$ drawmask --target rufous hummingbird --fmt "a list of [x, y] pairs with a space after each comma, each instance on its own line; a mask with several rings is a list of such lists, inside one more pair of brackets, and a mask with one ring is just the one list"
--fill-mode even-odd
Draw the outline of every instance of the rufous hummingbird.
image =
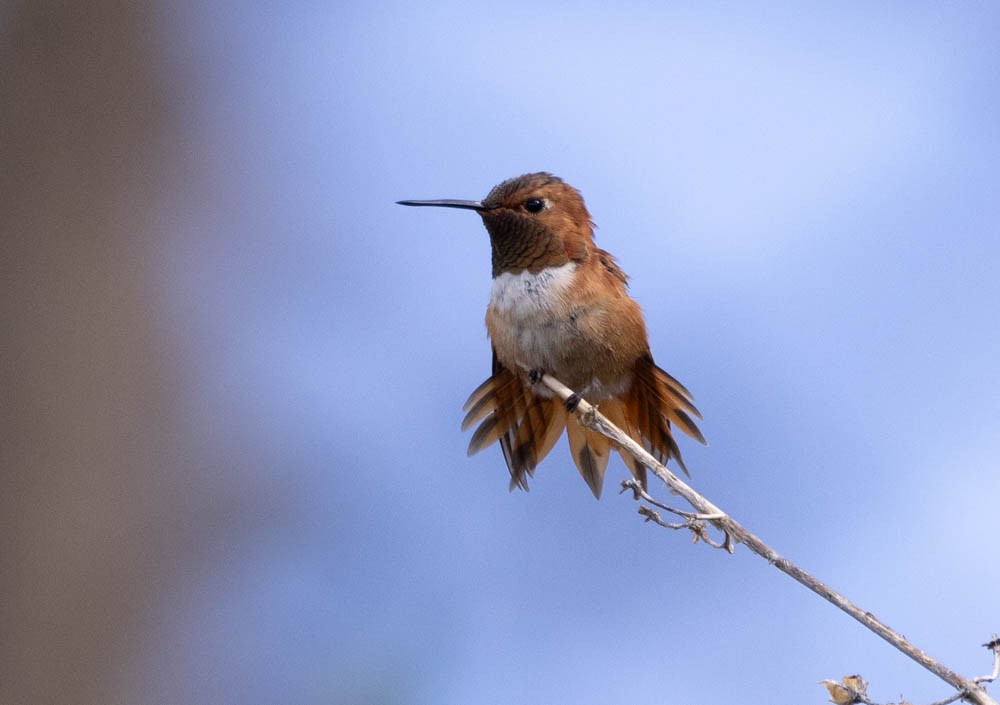
[[[566, 429], [572, 459], [594, 495], [599, 499], [612, 444], [610, 439], [567, 418], [572, 409], [537, 381], [540, 372], [548, 373], [600, 408], [600, 412], [664, 463], [672, 458], [687, 473], [671, 429], [671, 423], [699, 442], [706, 442], [691, 416], [701, 418], [687, 389], [654, 363], [640, 306], [627, 294], [627, 277], [609, 253], [593, 244], [593, 223], [579, 191], [557, 177], [545, 172], [521, 175], [498, 184], [482, 201], [452, 200], [404, 200], [401, 205], [447, 207], [474, 210], [480, 215], [491, 239], [493, 281], [485, 322], [493, 349], [492, 375], [473, 392], [466, 403], [462, 430], [480, 422], [469, 443], [469, 456], [498, 440], [511, 476], [510, 487], [528, 488], [527, 479]], [[646, 487], [646, 468], [629, 454], [619, 451], [635, 479]]]

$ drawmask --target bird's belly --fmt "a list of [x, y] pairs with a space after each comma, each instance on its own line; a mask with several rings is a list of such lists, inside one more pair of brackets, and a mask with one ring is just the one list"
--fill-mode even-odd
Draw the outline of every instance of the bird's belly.
[[541, 369], [551, 374], [578, 392], [595, 399], [612, 397], [623, 392], [630, 380], [601, 364], [602, 341], [591, 340], [580, 324], [585, 317], [598, 314], [572, 299], [572, 288], [577, 266], [575, 262], [560, 266], [547, 268], [537, 273], [525, 271], [517, 274], [503, 273], [494, 278], [486, 320], [487, 328], [498, 358], [506, 367], [519, 370]]

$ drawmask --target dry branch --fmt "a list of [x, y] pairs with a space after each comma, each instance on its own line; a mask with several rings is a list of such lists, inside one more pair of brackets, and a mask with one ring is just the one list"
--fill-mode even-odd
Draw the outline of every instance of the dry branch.
[[[605, 435], [643, 464], [666, 485], [670, 492], [683, 498], [695, 511], [689, 514], [652, 501], [644, 491], [636, 496], [685, 518], [685, 522], [678, 525], [663, 522], [655, 511], [648, 508], [639, 510], [646, 518], [669, 528], [688, 528], [694, 532], [696, 539], [707, 539], [703, 523], [711, 524], [724, 535], [724, 542], [711, 544], [732, 551], [733, 542], [744, 544], [749, 550], [842, 610], [896, 648], [958, 690], [958, 696], [978, 705], [1000, 705], [987, 694], [981, 683], [995, 679], [1000, 657], [1000, 647], [992, 646], [997, 640], [985, 645], [995, 652], [994, 676], [970, 680], [947, 668], [883, 623], [790, 561], [784, 558], [727, 514], [676, 476], [630, 437], [615, 426], [592, 405], [550, 375], [544, 373], [538, 381], [564, 400], [579, 400], [575, 408], [577, 421], [586, 427]], [[635, 491], [635, 485], [625, 485]]]

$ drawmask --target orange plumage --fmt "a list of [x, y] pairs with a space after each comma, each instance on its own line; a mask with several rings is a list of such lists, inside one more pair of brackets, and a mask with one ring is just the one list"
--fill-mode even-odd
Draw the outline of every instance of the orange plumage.
[[[481, 216], [492, 240], [493, 284], [485, 322], [493, 345], [493, 373], [466, 401], [463, 430], [479, 423], [468, 446], [470, 455], [498, 441], [511, 475], [510, 487], [527, 488], [527, 478], [552, 448], [565, 428], [573, 461], [595, 496], [599, 498], [613, 442], [570, 419], [564, 404], [547, 389], [529, 382], [529, 371], [545, 371], [600, 408], [602, 413], [665, 464], [672, 459], [686, 472], [672, 429], [676, 427], [701, 443], [705, 440], [691, 417], [701, 418], [687, 389], [653, 362], [639, 305], [627, 294], [627, 278], [609, 253], [593, 244], [593, 225], [579, 192], [548, 173], [533, 173], [510, 179], [495, 187], [483, 201], [402, 201], [407, 205], [431, 205], [473, 209]], [[621, 456], [635, 478], [645, 486], [647, 469], [626, 453]]]

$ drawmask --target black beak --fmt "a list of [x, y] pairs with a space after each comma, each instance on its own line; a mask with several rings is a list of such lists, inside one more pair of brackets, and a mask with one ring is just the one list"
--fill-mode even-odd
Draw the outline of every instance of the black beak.
[[478, 211], [491, 210], [480, 201], [459, 200], [449, 199], [439, 199], [437, 200], [405, 200], [397, 201], [398, 204], [409, 206], [434, 206], [474, 210]]

